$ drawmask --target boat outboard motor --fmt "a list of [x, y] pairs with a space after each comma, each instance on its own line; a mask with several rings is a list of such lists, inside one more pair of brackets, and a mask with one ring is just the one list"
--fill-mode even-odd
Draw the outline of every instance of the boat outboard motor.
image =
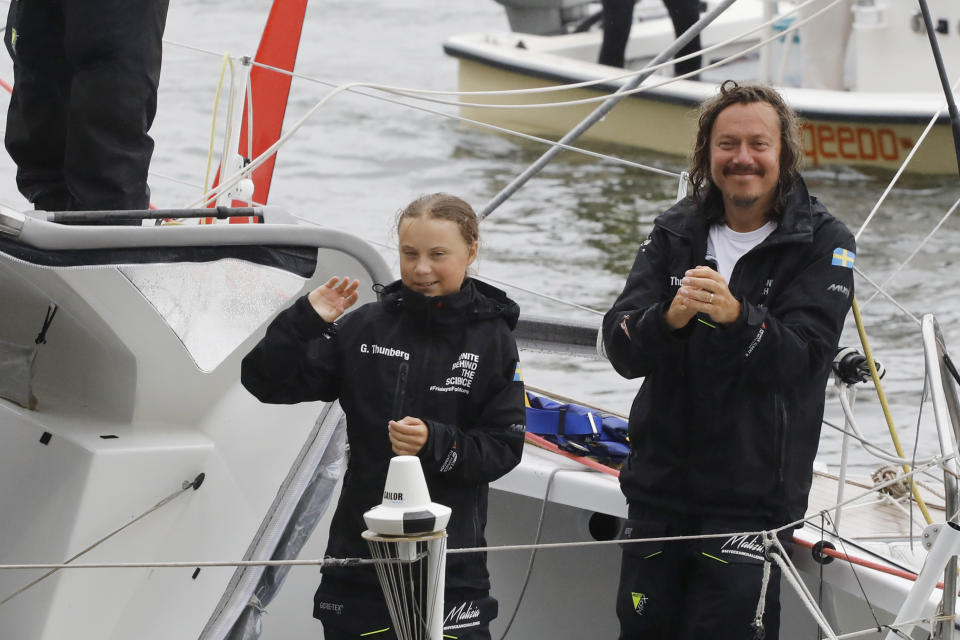
[[590, 15], [588, 6], [592, 0], [495, 0], [505, 7], [510, 27], [512, 32], [542, 35], [560, 35], [576, 29]]
[[[850, 385], [871, 380], [869, 365], [865, 356], [852, 347], [840, 347], [832, 363], [832, 369], [834, 373], [843, 383]], [[874, 361], [878, 373], [878, 377], [882, 379], [886, 371], [880, 362]]]

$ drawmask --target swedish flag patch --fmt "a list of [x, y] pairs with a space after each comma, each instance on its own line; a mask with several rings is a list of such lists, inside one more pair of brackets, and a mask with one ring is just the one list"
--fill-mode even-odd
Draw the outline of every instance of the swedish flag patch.
[[513, 381], [517, 381], [522, 382], [523, 380], [521, 367], [519, 361], [517, 363], [513, 379]]
[[832, 261], [831, 265], [840, 266], [852, 269], [854, 265], [856, 254], [844, 248], [838, 247], [833, 250]]

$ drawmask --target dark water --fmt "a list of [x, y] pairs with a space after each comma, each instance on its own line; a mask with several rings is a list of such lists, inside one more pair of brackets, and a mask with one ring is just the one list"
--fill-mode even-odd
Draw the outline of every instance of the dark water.
[[[422, 193], [442, 190], [461, 195], [479, 208], [544, 150], [536, 144], [460, 125], [454, 120], [359, 95], [343, 94], [318, 111], [279, 156], [270, 202], [281, 204], [305, 219], [351, 231], [374, 242], [391, 243], [391, 220], [397, 209]], [[479, 274], [603, 312], [620, 290], [639, 242], [647, 235], [654, 217], [671, 203], [676, 193], [676, 181], [610, 162], [564, 154], [484, 222]], [[440, 3], [412, 0], [341, 0], [314, 3], [308, 10], [297, 71], [334, 84], [362, 81], [420, 88], [455, 89], [457, 63], [443, 54], [441, 44], [450, 34], [507, 29], [501, 6], [490, 0], [450, 0]], [[153, 132], [157, 142], [152, 181], [154, 203], [162, 207], [186, 205], [199, 195], [206, 164], [214, 99], [223, 53], [253, 55], [269, 3], [265, 1], [178, 0], [170, 5], [159, 111]], [[913, 250], [960, 195], [957, 177], [904, 179], [859, 240], [857, 265], [874, 281], [883, 281]], [[891, 304], [878, 298], [864, 307], [865, 322], [875, 354], [888, 367], [886, 385], [905, 447], [913, 447], [924, 373], [917, 325]], [[960, 343], [959, 224], [951, 219], [888, 288], [891, 295], [914, 314], [937, 313], [949, 343]], [[625, 413], [637, 385], [619, 378], [604, 362], [567, 361], [531, 353], [523, 358], [526, 381]], [[886, 186], [889, 176], [849, 171], [807, 172], [810, 189], [853, 230], [857, 230]], [[588, 319], [600, 316], [507, 287], [525, 312]], [[327, 86], [297, 79], [287, 113], [288, 127], [328, 93]], [[872, 438], [887, 444], [886, 427], [878, 419], [875, 398], [863, 390], [858, 400], [863, 428]], [[609, 154], [680, 171], [683, 158], [654, 156], [618, 147], [591, 147]], [[15, 190], [10, 160], [0, 153], [0, 199], [14, 206], [25, 206]], [[827, 429], [820, 451], [829, 465], [839, 462], [839, 437]], [[921, 451], [931, 452], [937, 446], [927, 405], [919, 438]], [[858, 279], [858, 297], [863, 305], [873, 288]], [[877, 466], [866, 454], [856, 452], [852, 458], [865, 468]], [[2, 55], [0, 77], [11, 78], [9, 59]], [[184, 43], [217, 53], [204, 55], [173, 44]], [[843, 343], [853, 344], [857, 336], [850, 321]], [[828, 409], [828, 416], [840, 422], [838, 410]]]

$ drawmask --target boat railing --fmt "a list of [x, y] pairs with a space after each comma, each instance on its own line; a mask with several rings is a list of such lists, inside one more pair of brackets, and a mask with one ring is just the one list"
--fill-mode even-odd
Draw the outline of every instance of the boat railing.
[[[925, 314], [921, 321], [926, 372], [941, 453], [945, 456], [955, 453], [960, 442], [960, 400], [958, 396], [956, 380], [957, 373], [947, 352], [940, 327], [933, 314]], [[953, 617], [956, 611], [957, 575], [957, 558], [954, 552], [944, 568], [943, 586], [942, 615], [950, 620], [939, 624], [939, 638], [953, 638]], [[953, 457], [944, 462], [944, 487], [947, 522], [956, 525], [958, 521], [958, 506], [960, 499], [957, 480], [960, 469], [957, 458]]]
[[[373, 246], [357, 236], [337, 230], [300, 224], [281, 207], [265, 206], [244, 209], [265, 220], [270, 224], [229, 224], [149, 226], [91, 226], [74, 224], [66, 225], [55, 222], [57, 214], [45, 212], [18, 212], [6, 207], [0, 207], [0, 234], [21, 244], [47, 251], [135, 248], [227, 246], [280, 246], [313, 247], [319, 249], [336, 249], [350, 253], [376, 281], [385, 284], [393, 279], [392, 272], [386, 262]], [[129, 214], [138, 213], [145, 218], [154, 216], [148, 212], [115, 212]], [[216, 217], [216, 209], [210, 209], [210, 217]]]
[[946, 522], [930, 524], [923, 532], [923, 546], [928, 550], [924, 566], [904, 601], [885, 639], [892, 640], [910, 633], [915, 621], [921, 616], [942, 574], [942, 599], [932, 637], [942, 640], [954, 639], [954, 620], [957, 596], [957, 556], [960, 551], [960, 526], [957, 515], [958, 495], [957, 473], [958, 427], [960, 423], [960, 400], [957, 393], [957, 375], [946, 349], [939, 325], [932, 314], [925, 314], [921, 321], [921, 325], [926, 374], [926, 387], [929, 392], [943, 461]]

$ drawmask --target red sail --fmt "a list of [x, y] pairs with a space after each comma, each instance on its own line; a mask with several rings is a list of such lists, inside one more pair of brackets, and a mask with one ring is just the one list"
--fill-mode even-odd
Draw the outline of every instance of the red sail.
[[[254, 117], [252, 143], [252, 159], [257, 157], [280, 138], [292, 78], [288, 75], [254, 65], [251, 73], [251, 86]], [[275, 0], [270, 13], [254, 60], [258, 63], [293, 72], [307, 4], [307, 0]], [[251, 176], [255, 186], [254, 200], [263, 204], [267, 203], [276, 158], [275, 154], [254, 170]], [[248, 136], [247, 99], [245, 96], [241, 129], [237, 149], [241, 156], [248, 157]], [[231, 218], [230, 222], [254, 222], [246, 218]], [[234, 206], [243, 206], [247, 204], [234, 201]], [[220, 181], [218, 170], [214, 185]]]

